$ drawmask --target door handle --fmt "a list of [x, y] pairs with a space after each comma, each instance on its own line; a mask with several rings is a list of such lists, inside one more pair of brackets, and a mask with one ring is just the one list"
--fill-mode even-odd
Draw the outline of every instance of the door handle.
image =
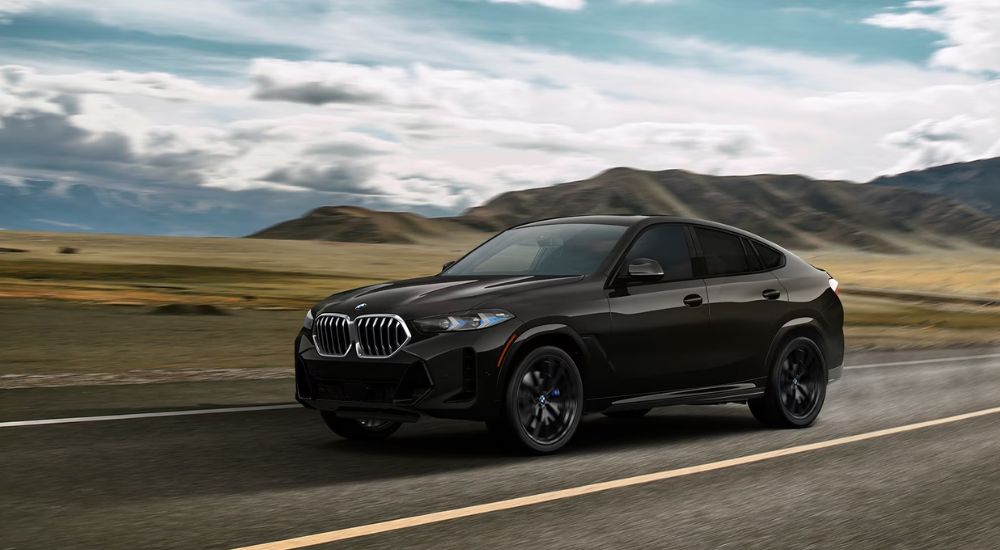
[[779, 291], [772, 289], [767, 289], [762, 292], [763, 297], [768, 300], [775, 300], [779, 298], [781, 294]]
[[691, 294], [686, 296], [685, 296], [683, 300], [684, 304], [690, 307], [695, 307], [700, 306], [703, 302], [703, 297], [697, 294]]

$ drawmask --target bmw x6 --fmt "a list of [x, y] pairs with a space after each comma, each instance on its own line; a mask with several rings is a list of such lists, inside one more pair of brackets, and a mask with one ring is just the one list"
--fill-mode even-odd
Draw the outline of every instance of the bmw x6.
[[526, 223], [498, 234], [433, 276], [374, 285], [332, 295], [311, 309], [295, 342], [296, 399], [306, 407], [318, 409], [327, 425], [342, 438], [381, 439], [423, 416], [483, 421], [491, 431], [533, 453], [555, 452], [569, 442], [585, 413], [601, 413], [614, 418], [642, 416], [655, 407], [679, 404], [748, 403], [751, 414], [768, 427], [803, 428], [814, 423], [825, 401], [828, 382], [840, 378], [843, 355], [843, 313], [836, 280], [775, 243], [734, 227], [700, 220], [658, 216], [583, 216]]

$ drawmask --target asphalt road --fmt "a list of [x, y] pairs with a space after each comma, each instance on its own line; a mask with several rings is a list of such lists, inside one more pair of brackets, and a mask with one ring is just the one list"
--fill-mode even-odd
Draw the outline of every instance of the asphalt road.
[[[743, 405], [663, 408], [640, 420], [612, 420], [598, 416], [585, 420], [576, 442], [554, 457], [523, 457], [495, 445], [479, 424], [430, 420], [406, 426], [388, 441], [367, 445], [335, 439], [310, 410], [286, 409], [21, 426], [1, 424], [18, 420], [281, 402], [288, 391], [287, 381], [92, 388], [63, 388], [0, 391], [0, 548], [230, 548], [276, 541], [657, 472], [663, 472], [1000, 407], [1000, 349], [849, 355], [848, 365], [880, 365], [847, 370], [843, 380], [832, 386], [820, 423], [808, 430], [780, 431], [761, 429]], [[645, 483], [345, 540], [325, 547], [376, 548], [945, 548], [997, 548], [1000, 544], [1000, 413], [983, 416]], [[936, 358], [987, 354], [990, 358], [938, 362]], [[882, 365], [901, 361], [935, 361], [903, 365]]]

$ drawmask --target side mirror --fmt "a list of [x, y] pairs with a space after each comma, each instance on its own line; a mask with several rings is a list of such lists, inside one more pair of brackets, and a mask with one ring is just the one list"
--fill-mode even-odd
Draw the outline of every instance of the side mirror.
[[628, 280], [637, 281], [655, 281], [663, 278], [664, 272], [661, 265], [655, 260], [647, 258], [637, 258], [629, 263], [627, 267], [627, 276]]
[[447, 270], [451, 267], [457, 262], [453, 260], [454, 261], [449, 261], [444, 264], [443, 264], [441, 272], [442, 271], [443, 272]]

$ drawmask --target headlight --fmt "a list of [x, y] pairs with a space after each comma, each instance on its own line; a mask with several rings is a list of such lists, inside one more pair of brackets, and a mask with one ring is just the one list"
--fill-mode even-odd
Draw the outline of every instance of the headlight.
[[310, 330], [312, 329], [314, 319], [312, 310], [310, 309], [306, 313], [303, 325], [305, 329]]
[[493, 326], [514, 318], [514, 315], [509, 312], [498, 309], [491, 309], [487, 310], [471, 311], [462, 313], [427, 317], [413, 321], [414, 325], [423, 332], [439, 332], [476, 330]]

